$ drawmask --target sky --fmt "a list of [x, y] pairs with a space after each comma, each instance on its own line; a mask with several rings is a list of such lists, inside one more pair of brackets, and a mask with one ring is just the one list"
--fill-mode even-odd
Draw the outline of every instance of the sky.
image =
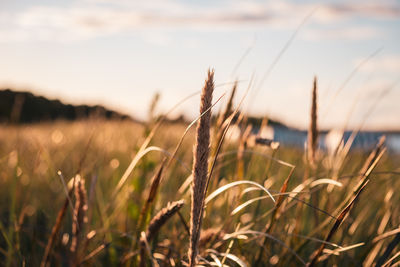
[[[12, 88], [18, 90], [30, 90], [38, 94], [72, 103], [101, 104], [142, 119], [146, 118], [149, 104], [156, 91], [161, 94], [158, 112], [165, 112], [184, 98], [200, 90], [209, 68], [215, 69], [215, 100], [224, 96], [215, 107], [216, 112], [223, 105], [235, 80], [240, 81], [235, 101], [238, 105], [244, 97], [241, 109], [253, 115], [266, 116], [303, 129], [308, 126], [312, 83], [315, 75], [318, 79], [319, 125], [323, 128], [341, 127], [371, 129], [400, 129], [400, 1], [391, 0], [371, 1], [322, 1], [300, 0], [271, 1], [243, 0], [204, 1], [162, 0], [151, 1], [119, 0], [0, 0], [0, 88]], [[194, 118], [198, 113], [199, 95], [195, 95], [178, 107], [174, 115], [184, 114], [187, 118]]]

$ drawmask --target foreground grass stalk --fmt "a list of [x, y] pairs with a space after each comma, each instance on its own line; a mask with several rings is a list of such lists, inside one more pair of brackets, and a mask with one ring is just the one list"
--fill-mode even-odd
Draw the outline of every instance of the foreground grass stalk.
[[150, 222], [145, 234], [141, 236], [140, 243], [140, 266], [146, 266], [146, 243], [150, 242], [164, 224], [176, 213], [181, 209], [184, 204], [184, 200], [180, 200], [172, 203], [168, 203], [167, 207], [164, 208], [156, 214]]
[[[364, 189], [368, 182], [368, 179], [363, 185], [357, 192], [353, 198], [350, 202], [343, 210], [339, 215], [335, 221], [334, 225], [333, 226], [325, 239], [325, 242], [329, 242], [334, 234], [335, 234], [340, 226], [343, 222], [347, 216], [352, 207], [353, 207], [356, 200], [359, 196], [363, 189]], [[310, 267], [315, 265], [318, 261], [326, 245], [326, 243], [322, 243], [318, 250], [312, 255], [310, 261], [307, 265], [307, 267]]]
[[[374, 150], [372, 151], [362, 167], [359, 175], [356, 175], [359, 177], [359, 181], [351, 192], [337, 207], [331, 214], [336, 214], [340, 211], [344, 209], [347, 203], [352, 199], [357, 196], [358, 192], [365, 186], [369, 179], [370, 174], [374, 169], [379, 161], [386, 150], [385, 145], [385, 136], [382, 136], [378, 142]], [[310, 232], [310, 236], [314, 235], [323, 229], [330, 222], [331, 218], [327, 218]], [[302, 249], [307, 245], [309, 241], [307, 240], [300, 243], [295, 250], [298, 252]], [[301, 221], [300, 219], [297, 220]]]
[[55, 242], [63, 220], [65, 216], [69, 203], [70, 203], [68, 198], [71, 197], [74, 191], [74, 188], [71, 188], [68, 193], [68, 195], [66, 198], [62, 207], [59, 211], [57, 216], [55, 225], [53, 226], [52, 231], [47, 243], [43, 257], [41, 262], [40, 267], [46, 267], [48, 262], [51, 251]]
[[[292, 177], [294, 170], [294, 166], [290, 171], [289, 175], [288, 176], [285, 180], [280, 190], [281, 195], [279, 196], [274, 209], [272, 213], [270, 221], [268, 225], [266, 225], [264, 233], [269, 234], [272, 230], [276, 221], [279, 219], [280, 213], [280, 209], [283, 203], [284, 199], [284, 195], [283, 195], [287, 190], [290, 179]], [[256, 259], [255, 266], [259, 266], [261, 264], [264, 250], [267, 242], [267, 240], [265, 237], [264, 239], [256, 257]]]
[[[310, 123], [308, 131], [307, 150], [308, 165], [306, 166], [307, 170], [306, 178], [307, 178], [316, 176], [317, 170], [316, 156], [318, 143], [318, 135], [317, 114], [318, 110], [317, 105], [317, 77], [315, 76], [314, 78], [312, 92], [311, 110], [310, 113]], [[319, 204], [319, 194], [317, 190], [315, 193], [310, 195], [311, 202], [316, 208]], [[312, 211], [314, 217], [315, 225], [319, 225], [319, 219], [318, 212], [315, 210]]]
[[[194, 148], [193, 171], [192, 169], [193, 180], [191, 188], [192, 195], [190, 226], [190, 241], [188, 254], [189, 260], [189, 266], [195, 266], [196, 262], [196, 258], [198, 251], [198, 246], [201, 228], [203, 208], [203, 204], [205, 197], [206, 185], [207, 181], [209, 148], [210, 142], [210, 134], [211, 112], [209, 111], [202, 116], [199, 120], [196, 132], [196, 142]], [[202, 90], [200, 108], [200, 114], [202, 114], [211, 107], [212, 99], [212, 95], [214, 87], [214, 71], [208, 71], [208, 77]]]
[[88, 222], [87, 217], [87, 208], [88, 210], [87, 201], [87, 193], [85, 187], [85, 180], [78, 175], [77, 175], [74, 188], [75, 192], [75, 201], [74, 214], [77, 214], [74, 217], [72, 227], [72, 236], [71, 245], [70, 249], [72, 256], [73, 265], [79, 265], [81, 253], [80, 248], [80, 244], [82, 239], [85, 235], [84, 229], [84, 225]]
[[315, 168], [316, 153], [318, 141], [317, 114], [317, 79], [315, 76], [314, 78], [312, 94], [311, 116], [310, 124], [308, 132], [307, 148], [308, 156], [308, 160], [312, 168]]
[[140, 231], [142, 231], [148, 215], [149, 210], [154, 201], [156, 197], [164, 168], [166, 162], [166, 158], [164, 158], [164, 159], [155, 175], [154, 176], [152, 180], [151, 185], [146, 201], [143, 206], [138, 220], [138, 232], [137, 236], [139, 237], [140, 235]]
[[[233, 100], [237, 89], [238, 81], [236, 81], [231, 91], [231, 93], [227, 103], [224, 110], [219, 114], [218, 119], [215, 126], [214, 134], [213, 139], [214, 137], [212, 148], [211, 147], [212, 153], [211, 158], [215, 158], [218, 152], [221, 148], [218, 147], [223, 145], [224, 136], [227, 128], [229, 128], [229, 123], [227, 123], [230, 115], [234, 112], [233, 107]], [[217, 170], [214, 170], [215, 177], [217, 177], [217, 181], [216, 186], [219, 180], [219, 170], [215, 169]], [[209, 167], [209, 171], [211, 171], [211, 164]], [[215, 189], [214, 186], [213, 189]]]

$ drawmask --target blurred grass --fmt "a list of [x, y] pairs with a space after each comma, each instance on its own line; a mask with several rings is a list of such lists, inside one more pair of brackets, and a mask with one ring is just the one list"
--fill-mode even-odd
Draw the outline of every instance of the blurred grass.
[[[165, 155], [159, 151], [151, 151], [141, 159], [120, 192], [113, 198], [113, 192], [118, 182], [149, 133], [149, 128], [138, 123], [119, 121], [88, 120], [88, 121], [46, 123], [16, 126], [0, 126], [0, 265], [17, 266], [39, 266], [56, 217], [66, 197], [61, 178], [65, 177], [66, 183], [78, 173], [87, 181], [89, 221], [85, 227], [85, 234], [90, 236], [82, 252], [85, 259], [82, 264], [94, 266], [118, 266], [127, 258], [136, 256], [133, 244], [137, 244], [138, 219], [150, 187], [150, 183]], [[213, 177], [214, 189], [241, 179], [255, 181], [275, 194], [279, 192], [291, 169], [270, 158], [275, 158], [296, 166], [286, 191], [290, 192], [308, 178], [316, 179], [337, 177], [342, 186], [329, 191], [324, 184], [311, 188], [307, 186], [296, 197], [331, 214], [350, 193], [358, 182], [357, 176], [369, 153], [365, 151], [351, 151], [336, 174], [332, 166], [332, 157], [319, 150], [316, 177], [305, 177], [307, 163], [302, 149], [282, 147], [276, 150], [261, 146], [249, 147], [244, 154], [244, 177], [237, 177], [237, 158], [238, 142], [225, 142], [223, 151], [226, 155], [217, 162], [218, 177]], [[361, 246], [327, 257], [323, 264], [342, 266], [346, 265], [361, 266], [375, 249], [374, 262], [384, 253], [393, 236], [374, 242], [374, 238], [384, 233], [398, 228], [400, 224], [399, 189], [400, 156], [393, 154], [384, 154], [371, 174], [369, 183], [346, 219], [330, 241], [343, 247], [364, 242]], [[231, 212], [239, 205], [260, 195], [260, 190], [244, 191], [248, 186], [243, 185], [232, 188], [219, 195], [207, 205], [202, 229], [215, 228], [227, 233], [248, 230], [263, 232], [269, 221], [275, 204], [267, 198], [254, 202], [232, 216]], [[278, 217], [271, 234], [292, 249], [306, 262], [321, 243], [312, 241], [300, 246], [305, 240], [302, 236], [324, 240], [335, 219], [316, 233], [312, 232], [329, 216], [286, 195]], [[191, 173], [194, 130], [191, 128], [174, 160], [166, 171], [147, 221], [169, 202], [183, 198], [187, 203], [180, 212], [184, 221], [189, 222], [190, 202], [189, 190], [178, 191]], [[161, 230], [150, 245], [153, 255], [161, 265], [181, 265], [187, 258], [188, 236], [180, 216], [173, 216]], [[254, 257], [263, 239], [255, 234], [246, 234], [227, 240], [217, 238], [200, 249], [201, 256], [212, 262], [226, 252], [231, 241], [230, 255], [235, 255], [250, 266], [254, 264]], [[72, 213], [69, 207], [49, 260], [53, 266], [64, 266], [69, 264], [69, 249], [71, 238]], [[172, 153], [187, 126], [183, 124], [166, 124], [159, 128], [150, 144]], [[280, 244], [268, 238], [262, 265], [297, 266], [302, 264]], [[228, 258], [225, 263], [233, 266], [237, 264]], [[317, 197], [317, 202], [311, 202], [311, 193]], [[322, 255], [329, 255], [326, 249]]]

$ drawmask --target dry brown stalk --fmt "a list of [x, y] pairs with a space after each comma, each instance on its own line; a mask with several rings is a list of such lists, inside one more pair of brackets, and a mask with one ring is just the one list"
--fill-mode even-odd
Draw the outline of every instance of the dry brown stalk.
[[79, 262], [78, 255], [78, 249], [80, 244], [81, 238], [84, 234], [83, 230], [84, 226], [87, 222], [87, 208], [88, 210], [87, 201], [87, 193], [85, 187], [85, 180], [78, 175], [77, 175], [75, 179], [74, 191], [75, 197], [74, 217], [72, 227], [72, 237], [70, 249], [76, 262]]
[[369, 171], [371, 167], [384, 149], [385, 147], [386, 136], [382, 136], [378, 141], [374, 149], [370, 154], [364, 164], [360, 171], [361, 175], [361, 179], [366, 178], [364, 177], [370, 174], [370, 171]]
[[157, 213], [150, 222], [147, 228], [145, 236], [142, 236], [140, 240], [141, 249], [140, 250], [140, 258], [141, 256], [140, 265], [142, 266], [146, 266], [146, 259], [145, 255], [146, 251], [146, 243], [151, 241], [156, 234], [165, 223], [170, 218], [184, 205], [184, 201], [183, 200], [179, 200], [171, 203], [168, 203], [167, 206]]
[[309, 125], [307, 146], [308, 158], [309, 162], [312, 167], [315, 167], [315, 162], [317, 143], [318, 136], [317, 119], [317, 77], [314, 77], [313, 87], [312, 94], [311, 117], [310, 126]]
[[[264, 232], [265, 233], [267, 234], [271, 232], [274, 226], [274, 224], [278, 219], [280, 215], [280, 209], [283, 203], [284, 199], [284, 193], [286, 193], [291, 176], [292, 177], [294, 170], [294, 166], [290, 171], [289, 175], [288, 175], [283, 184], [280, 190], [281, 195], [279, 196], [272, 214], [271, 219], [268, 225], [266, 225]], [[264, 249], [265, 249], [267, 239], [265, 237], [264, 239], [256, 257], [257, 257], [256, 266], [260, 265], [262, 258]]]
[[[391, 263], [395, 257], [395, 256], [388, 260], [387, 260], [391, 254], [392, 252], [400, 242], [400, 233], [398, 233], [388, 245], [385, 250], [383, 254], [377, 261], [376, 266], [391, 266]], [[398, 255], [397, 253], [396, 255]]]
[[[358, 183], [354, 188], [351, 194], [350, 194], [340, 203], [332, 214], [336, 214], [345, 207], [345, 206], [351, 199], [355, 197], [360, 190], [362, 188], [365, 186], [371, 173], [387, 149], [384, 145], [385, 141], [385, 136], [382, 136], [374, 149], [370, 154], [370, 155], [365, 162], [360, 172], [360, 179]], [[310, 232], [311, 236], [319, 232], [330, 222], [331, 218], [327, 218]], [[307, 241], [302, 242], [298, 247], [299, 248], [305, 245], [309, 241], [305, 240]]]
[[[203, 208], [203, 204], [205, 196], [207, 180], [210, 136], [211, 111], [204, 114], [199, 120], [196, 131], [196, 141], [193, 154], [194, 154], [192, 174], [193, 178], [191, 189], [192, 194], [191, 201], [190, 240], [188, 255], [189, 257], [189, 266], [193, 267], [196, 263], [196, 259], [201, 228]], [[209, 70], [208, 73], [208, 77], [202, 90], [200, 108], [200, 114], [202, 114], [210, 108], [212, 103], [212, 96], [214, 88], [214, 72]]]
[[61, 224], [65, 216], [69, 203], [69, 199], [72, 195], [73, 191], [73, 187], [68, 191], [68, 195], [65, 200], [63, 205], [59, 211], [56, 220], [56, 222], [52, 229], [51, 235], [48, 240], [42, 260], [40, 266], [42, 267], [46, 267], [48, 262], [51, 251], [55, 242], [57, 238], [58, 233], [61, 226]]
[[[218, 150], [221, 150], [221, 146], [223, 145], [224, 134], [226, 129], [228, 128], [230, 124], [226, 123], [233, 111], [233, 100], [236, 92], [238, 81], [235, 81], [234, 85], [231, 91], [230, 97], [225, 107], [224, 111], [219, 114], [217, 122], [215, 126], [214, 133], [211, 158], [214, 158], [216, 155]], [[219, 171], [215, 169], [214, 173], [215, 177], [219, 177]], [[211, 165], [210, 163], [209, 170], [211, 170]]]
[[[371, 173], [382, 156], [385, 152], [386, 150], [385, 143], [386, 137], [382, 136], [379, 140], [376, 146], [373, 151], [372, 151], [361, 169], [360, 174], [361, 172], [359, 183], [358, 183], [353, 191], [353, 195], [354, 197], [360, 189], [368, 182], [368, 179]], [[350, 194], [348, 197], [339, 207], [343, 207], [343, 205], [352, 197]]]
[[[328, 234], [325, 239], [325, 242], [329, 242], [332, 237], [336, 232], [347, 216], [352, 207], [362, 191], [365, 187], [367, 185], [368, 181], [366, 181], [363, 185], [357, 192], [348, 205], [344, 208], [335, 221], [334, 225], [333, 226]], [[312, 255], [310, 261], [307, 265], [309, 267], [313, 266], [317, 263], [319, 258], [323, 251], [326, 245], [326, 243], [322, 243], [318, 250]]]
[[141, 231], [146, 221], [148, 211], [156, 196], [158, 189], [162, 176], [163, 170], [166, 162], [166, 158], [164, 158], [158, 170], [152, 179], [151, 185], [150, 188], [146, 202], [144, 204], [139, 217], [138, 224], [139, 225], [138, 230]]

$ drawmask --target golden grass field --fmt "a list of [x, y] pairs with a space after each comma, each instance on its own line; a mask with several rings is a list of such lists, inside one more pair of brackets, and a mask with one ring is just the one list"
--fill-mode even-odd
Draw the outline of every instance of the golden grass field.
[[[127, 121], [108, 121], [94, 119], [72, 122], [59, 122], [0, 127], [0, 261], [2, 266], [182, 266], [189, 264], [189, 244], [193, 235], [191, 227], [191, 180], [194, 145], [196, 141], [196, 124], [184, 135], [187, 124], [160, 123], [153, 121], [143, 124]], [[314, 148], [313, 163], [303, 149], [282, 146], [278, 148], [260, 144], [251, 144], [245, 130], [247, 126], [243, 118], [241, 139], [237, 140], [222, 139], [220, 134], [231, 117], [225, 117], [223, 125], [212, 119], [208, 171], [213, 170], [205, 197], [195, 200], [204, 204], [203, 220], [197, 227], [201, 233], [194, 245], [198, 253], [195, 263], [208, 266], [399, 266], [400, 231], [399, 156], [386, 152], [384, 142], [371, 151], [347, 151], [346, 146], [340, 147], [333, 154]], [[218, 152], [218, 140], [223, 140]], [[214, 169], [211, 163], [216, 159]], [[183, 200], [184, 204], [173, 202]]]

